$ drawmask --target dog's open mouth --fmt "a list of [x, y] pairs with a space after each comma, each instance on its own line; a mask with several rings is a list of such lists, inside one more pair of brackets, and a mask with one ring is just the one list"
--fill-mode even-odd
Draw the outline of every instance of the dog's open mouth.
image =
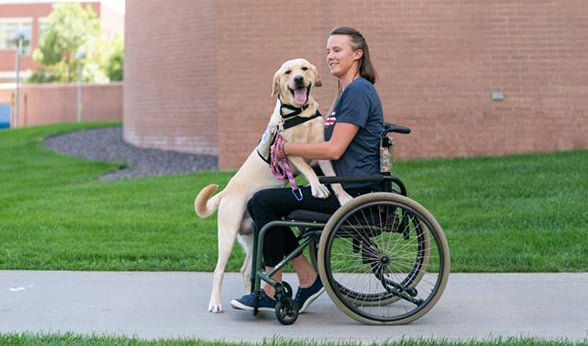
[[307, 86], [309, 87], [299, 87], [295, 89], [291, 89], [289, 88], [290, 91], [294, 97], [295, 102], [299, 105], [305, 105], [308, 101], [308, 96], [310, 92], [311, 86]]

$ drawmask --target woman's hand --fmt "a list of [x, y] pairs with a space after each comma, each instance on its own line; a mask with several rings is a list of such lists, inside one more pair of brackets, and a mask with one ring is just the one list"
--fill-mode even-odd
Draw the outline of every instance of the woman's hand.
[[286, 154], [284, 150], [284, 147], [287, 142], [285, 142], [287, 141], [280, 136], [278, 137], [272, 145], [271, 147], [271, 151], [275, 159], [275, 160], [280, 161], [286, 158]]

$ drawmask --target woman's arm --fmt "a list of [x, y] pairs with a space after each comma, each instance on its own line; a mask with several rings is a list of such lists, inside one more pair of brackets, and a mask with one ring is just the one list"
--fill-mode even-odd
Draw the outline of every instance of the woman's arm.
[[338, 160], [343, 154], [360, 128], [358, 126], [350, 123], [338, 122], [333, 130], [332, 136], [329, 141], [314, 143], [292, 143], [288, 142], [284, 144], [282, 148], [285, 155], [288, 156], [298, 156], [306, 159], [333, 160]]

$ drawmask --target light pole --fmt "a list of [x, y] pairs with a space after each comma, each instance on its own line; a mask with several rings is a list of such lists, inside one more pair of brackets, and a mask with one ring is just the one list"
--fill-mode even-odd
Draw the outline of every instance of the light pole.
[[22, 49], [22, 44], [25, 37], [25, 33], [19, 30], [14, 33], [12, 40], [17, 44], [16, 57], [16, 74], [15, 97], [14, 128], [18, 128], [19, 112], [19, 94], [20, 72], [20, 57]]
[[82, 77], [83, 63], [80, 61], [85, 58], [86, 54], [84, 51], [78, 51], [75, 55], [75, 60], [78, 62], [77, 67], [77, 122], [81, 122], [82, 118]]

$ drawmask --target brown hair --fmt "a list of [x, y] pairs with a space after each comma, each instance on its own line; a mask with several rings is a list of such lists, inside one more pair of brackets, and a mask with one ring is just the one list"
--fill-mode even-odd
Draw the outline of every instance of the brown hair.
[[341, 26], [335, 28], [330, 32], [330, 36], [333, 35], [345, 35], [349, 36], [351, 40], [351, 44], [354, 50], [358, 50], [360, 49], [364, 52], [359, 62], [359, 72], [360, 76], [371, 82], [374, 85], [376, 81], [376, 72], [370, 57], [369, 50], [367, 42], [361, 33], [354, 28]]

